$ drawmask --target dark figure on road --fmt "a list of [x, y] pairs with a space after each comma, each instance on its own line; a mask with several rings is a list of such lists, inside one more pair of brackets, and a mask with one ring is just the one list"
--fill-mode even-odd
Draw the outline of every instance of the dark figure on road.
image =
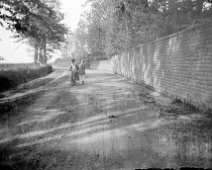
[[79, 66], [79, 77], [82, 85], [83, 83], [84, 85], [85, 77], [85, 64], [84, 60], [81, 60], [81, 62]]
[[70, 69], [71, 73], [71, 81], [72, 85], [75, 85], [77, 83], [75, 82], [79, 80], [79, 76], [78, 72], [79, 68], [77, 64], [75, 63], [75, 59], [72, 59], [71, 61], [71, 65]]

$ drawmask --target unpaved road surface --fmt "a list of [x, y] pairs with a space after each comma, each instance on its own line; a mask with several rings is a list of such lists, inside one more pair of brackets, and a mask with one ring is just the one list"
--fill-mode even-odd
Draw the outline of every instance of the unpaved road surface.
[[[166, 97], [143, 85], [137, 85], [119, 76], [109, 74], [95, 70], [87, 70], [86, 81], [85, 85], [70, 86], [69, 72], [65, 70], [56, 70], [55, 72], [46, 77], [28, 83], [20, 87], [18, 91], [6, 94], [5, 98], [0, 101], [15, 102], [17, 98], [21, 98], [25, 96], [26, 106], [22, 108], [23, 102], [20, 104], [20, 108], [15, 110], [9, 112], [5, 119], [1, 119], [0, 128], [0, 159], [1, 169], [40, 170], [124, 170], [151, 168], [170, 168], [191, 167], [212, 168], [212, 135], [211, 131], [212, 127], [211, 119], [207, 116], [184, 105], [178, 101], [173, 101]], [[39, 94], [35, 97], [31, 97], [35, 94]], [[33, 101], [27, 103], [30, 99]]]

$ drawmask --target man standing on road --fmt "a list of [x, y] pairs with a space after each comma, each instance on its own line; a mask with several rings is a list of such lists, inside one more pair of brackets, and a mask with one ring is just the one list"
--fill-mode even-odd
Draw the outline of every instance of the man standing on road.
[[79, 80], [79, 76], [78, 72], [79, 68], [77, 64], [75, 63], [75, 59], [72, 59], [71, 61], [71, 65], [70, 69], [71, 73], [71, 81], [72, 85], [75, 85], [77, 80]]
[[79, 73], [81, 84], [84, 84], [85, 74], [85, 64], [84, 60], [81, 60], [81, 62], [79, 66]]

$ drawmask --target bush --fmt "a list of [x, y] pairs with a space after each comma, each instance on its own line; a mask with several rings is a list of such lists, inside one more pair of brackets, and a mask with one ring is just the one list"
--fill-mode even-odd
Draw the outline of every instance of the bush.
[[45, 76], [53, 71], [53, 70], [52, 66], [48, 65], [47, 66], [35, 67], [37, 66], [29, 67], [16, 67], [18, 68], [13, 67], [12, 66], [10, 70], [9, 68], [0, 70], [0, 92], [2, 92], [11, 89], [9, 88], [13, 88], [18, 85], [34, 79]]

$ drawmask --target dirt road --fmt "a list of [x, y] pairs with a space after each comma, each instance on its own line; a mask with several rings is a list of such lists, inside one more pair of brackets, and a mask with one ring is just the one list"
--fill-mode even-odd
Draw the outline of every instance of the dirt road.
[[[212, 126], [211, 119], [197, 111], [188, 107], [177, 101], [173, 101], [159, 94], [152, 89], [141, 85], [137, 85], [119, 76], [105, 73], [95, 70], [87, 70], [86, 81], [85, 85], [80, 85], [71, 87], [69, 79], [69, 72], [65, 70], [57, 70], [47, 77], [30, 82], [20, 87], [19, 91], [8, 94], [7, 101], [11, 100], [15, 101], [17, 97], [25, 97], [26, 102], [31, 99], [31, 102], [26, 104], [26, 106], [18, 110], [14, 113], [6, 116], [7, 119], [1, 119], [0, 130], [0, 146], [1, 152], [0, 157], [1, 169], [40, 170], [107, 170], [116, 170], [120, 169], [125, 170], [151, 168], [168, 168], [191, 167], [200, 167], [205, 168], [212, 167], [212, 144], [211, 140], [212, 136], [211, 130]], [[39, 94], [32, 98], [32, 94]], [[1, 102], [6, 100], [2, 98]]]

